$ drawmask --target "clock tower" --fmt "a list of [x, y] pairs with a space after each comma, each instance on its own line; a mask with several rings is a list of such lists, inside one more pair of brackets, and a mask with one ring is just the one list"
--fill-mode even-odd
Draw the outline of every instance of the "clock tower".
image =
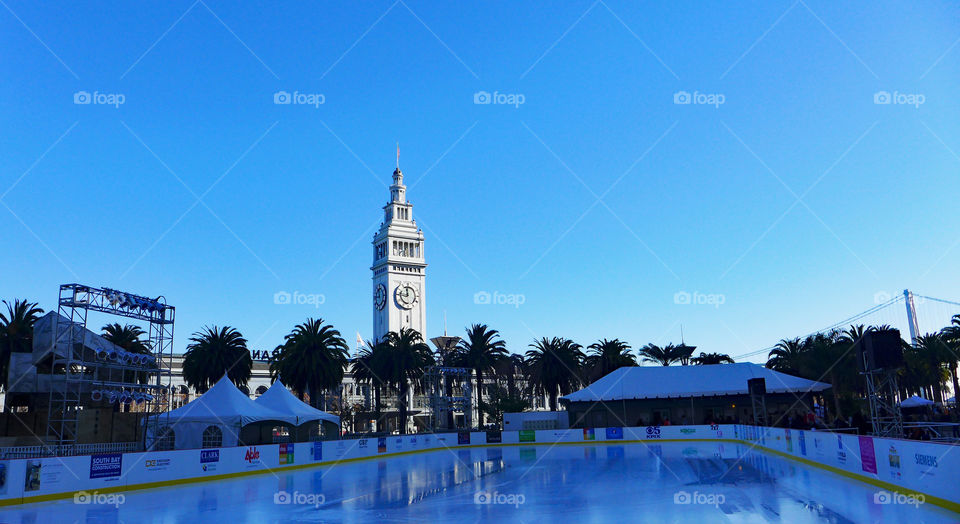
[[372, 289], [373, 335], [375, 341], [379, 341], [389, 332], [399, 332], [401, 328], [417, 330], [426, 340], [425, 295], [425, 274], [424, 237], [412, 217], [412, 205], [406, 200], [406, 187], [403, 182], [403, 175], [398, 165], [393, 174], [393, 182], [390, 188], [391, 200], [383, 207], [384, 219], [373, 239]]

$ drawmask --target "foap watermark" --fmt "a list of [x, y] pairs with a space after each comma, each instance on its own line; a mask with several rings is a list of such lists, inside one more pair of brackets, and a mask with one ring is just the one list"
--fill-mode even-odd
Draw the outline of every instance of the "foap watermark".
[[725, 497], [723, 494], [715, 493], [703, 493], [696, 490], [692, 493], [682, 490], [674, 493], [674, 504], [681, 504], [709, 505], [718, 506], [725, 503]]
[[924, 494], [905, 494], [897, 492], [890, 492], [882, 490], [874, 493], [874, 503], [880, 505], [911, 505], [918, 508], [922, 504], [926, 502]]
[[292, 293], [285, 291], [279, 291], [274, 294], [274, 303], [278, 305], [312, 305], [316, 308], [325, 303], [325, 296], [322, 294], [309, 294], [296, 291]]
[[674, 294], [674, 303], [680, 305], [711, 305], [718, 308], [725, 303], [725, 295], [721, 294], [706, 294], [695, 291], [693, 293], [686, 291], [679, 291]]
[[892, 298], [891, 294], [885, 291], [877, 291], [873, 296], [873, 300], [875, 304], [882, 304], [887, 302], [891, 300]]
[[73, 98], [74, 104], [79, 105], [111, 105], [117, 108], [125, 103], [126, 98], [124, 94], [120, 93], [102, 93], [96, 90], [92, 93], [82, 90], [74, 93]]
[[478, 505], [512, 505], [516, 507], [525, 503], [525, 495], [521, 494], [512, 494], [484, 491], [477, 491], [474, 496], [474, 503]]
[[275, 105], [304, 105], [313, 106], [316, 108], [325, 103], [325, 95], [318, 93], [302, 93], [296, 90], [292, 93], [282, 90], [274, 93], [273, 100]]
[[477, 291], [473, 297], [474, 303], [480, 305], [511, 305], [518, 308], [526, 302], [525, 295], [521, 294], [506, 294], [495, 291], [492, 293], [485, 291]]
[[674, 104], [679, 105], [711, 105], [717, 108], [725, 103], [725, 95], [721, 93], [702, 93], [696, 90], [692, 93], [683, 90], [673, 93]]
[[479, 105], [511, 105], [517, 108], [525, 103], [525, 95], [518, 93], [502, 93], [495, 91], [492, 93], [485, 91], [476, 91], [473, 96], [474, 104]]
[[325, 496], [320, 493], [304, 493], [297, 491], [290, 493], [284, 490], [274, 493], [274, 503], [280, 505], [312, 505], [317, 508], [325, 503]]
[[887, 91], [879, 91], [873, 94], [873, 99], [875, 105], [911, 105], [916, 108], [925, 103], [925, 95], [918, 93], [902, 93], [896, 90], [891, 93]]
[[91, 492], [83, 491], [79, 491], [74, 493], [74, 504], [89, 505], [110, 505], [117, 507], [125, 503], [125, 495], [121, 493], [100, 493], [97, 491]]

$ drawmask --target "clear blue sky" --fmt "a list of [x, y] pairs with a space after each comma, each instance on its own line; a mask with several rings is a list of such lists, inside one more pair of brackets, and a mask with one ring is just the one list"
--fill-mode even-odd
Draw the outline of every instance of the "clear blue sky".
[[[270, 2], [63, 3], [55, 7], [17, 0], [3, 0], [0, 15], [0, 298], [27, 297], [54, 308], [58, 284], [73, 281], [165, 296], [178, 310], [176, 351], [183, 351], [189, 334], [207, 323], [239, 327], [256, 349], [269, 349], [306, 316], [320, 316], [340, 329], [348, 341], [371, 332], [370, 241], [387, 197], [397, 140], [416, 219], [426, 234], [428, 335], [441, 331], [444, 311], [454, 334], [476, 321], [501, 330], [511, 351], [524, 351], [535, 336], [567, 336], [586, 345], [600, 337], [619, 337], [633, 344], [679, 342], [681, 323], [687, 342], [706, 350], [742, 354], [832, 323], [873, 305], [875, 295], [903, 290], [960, 300], [957, 190], [960, 177], [960, 7], [949, 1], [838, 6], [833, 2], [680, 3], [586, 2], [533, 3], [293, 2], [282, 8]], [[324, 295], [320, 307], [273, 304], [277, 291]], [[320, 106], [273, 104], [277, 91], [323, 94]], [[474, 304], [475, 292], [523, 295], [521, 306]], [[123, 105], [74, 104], [74, 92], [123, 95]], [[523, 105], [474, 104], [479, 91], [522, 95]], [[679, 91], [723, 97], [719, 106], [673, 103]], [[721, 305], [676, 304], [677, 292], [723, 296]], [[921, 105], [874, 103], [880, 90], [898, 94]]]

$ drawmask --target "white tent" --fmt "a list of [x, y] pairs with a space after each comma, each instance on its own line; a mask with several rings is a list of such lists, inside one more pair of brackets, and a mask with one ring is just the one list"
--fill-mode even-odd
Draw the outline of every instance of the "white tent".
[[748, 394], [747, 379], [764, 378], [767, 393], [799, 393], [818, 392], [830, 388], [829, 384], [809, 380], [781, 373], [753, 363], [736, 363], [732, 364], [704, 365], [622, 367], [608, 374], [585, 388], [560, 398], [572, 402], [594, 402], [598, 401], [701, 397]]
[[[203, 433], [212, 426], [220, 430], [222, 437], [221, 447], [231, 447], [237, 445], [241, 428], [250, 424], [265, 422], [294, 426], [298, 423], [296, 415], [289, 412], [278, 411], [252, 401], [248, 396], [243, 393], [225, 375], [204, 394], [180, 408], [158, 415], [159, 435], [164, 435], [167, 427], [174, 431], [174, 446], [178, 449], [201, 448], [203, 443]], [[147, 429], [148, 443], [153, 441], [153, 424], [149, 423]]]
[[339, 417], [314, 408], [303, 402], [295, 396], [282, 384], [280, 380], [276, 380], [269, 389], [256, 399], [255, 403], [273, 410], [294, 415], [297, 419], [297, 425], [315, 421], [325, 421], [333, 423], [339, 426], [340, 421]]
[[914, 395], [904, 400], [900, 404], [900, 408], [913, 408], [929, 406], [934, 404], [934, 402], [916, 395]]

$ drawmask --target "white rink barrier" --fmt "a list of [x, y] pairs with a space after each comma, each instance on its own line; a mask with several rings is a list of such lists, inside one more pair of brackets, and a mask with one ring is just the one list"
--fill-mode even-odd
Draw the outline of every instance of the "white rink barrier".
[[129, 453], [106, 453], [84, 456], [1, 460], [0, 465], [0, 506], [77, 497], [79, 492], [105, 494], [129, 490], [144, 489], [311, 467], [446, 448], [486, 446], [562, 445], [625, 442], [716, 441], [742, 443], [903, 494], [923, 494], [927, 502], [960, 512], [960, 491], [956, 488], [960, 470], [960, 453], [953, 454], [949, 445], [818, 432], [735, 425], [661, 426], [425, 434], [330, 441], [248, 446], [244, 447]]
[[915, 497], [922, 495], [925, 501], [960, 513], [960, 445], [834, 433], [821, 431], [805, 431], [788, 429], [735, 425], [723, 426], [725, 434], [731, 427], [733, 440], [744, 441], [761, 449], [873, 485], [883, 489]]

